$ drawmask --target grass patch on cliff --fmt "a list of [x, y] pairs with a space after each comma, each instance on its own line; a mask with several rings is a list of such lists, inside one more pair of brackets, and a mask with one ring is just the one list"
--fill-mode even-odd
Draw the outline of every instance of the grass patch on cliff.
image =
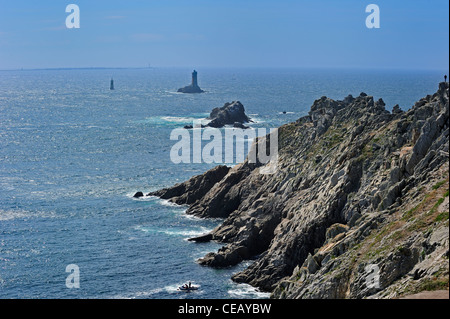
[[424, 194], [421, 201], [403, 214], [400, 210], [395, 213], [393, 219], [389, 222], [385, 223], [382, 227], [377, 230], [373, 230], [371, 234], [365, 239], [366, 244], [361, 246], [361, 250], [365, 260], [370, 260], [386, 254], [394, 249], [394, 247], [402, 247], [402, 243], [408, 238], [418, 232], [426, 233], [435, 222], [446, 221], [449, 217], [448, 211], [441, 212], [437, 211], [439, 207], [449, 195], [448, 190], [443, 190], [441, 186], [449, 179], [441, 183], [439, 187], [432, 187], [428, 193]]
[[437, 183], [434, 185], [433, 185], [432, 189], [435, 190], [439, 189], [441, 186], [447, 182], [447, 180], [442, 180], [444, 181], [441, 181]]
[[426, 280], [419, 285], [418, 290], [421, 291], [433, 291], [447, 289], [449, 288], [449, 282], [448, 278], [446, 279], [440, 279], [435, 278], [427, 280]]
[[310, 148], [308, 155], [308, 157], [314, 159], [318, 155], [322, 155], [326, 154], [332, 150], [338, 145], [344, 141], [346, 134], [348, 128], [341, 126], [338, 127], [334, 126], [330, 126], [326, 132], [322, 135], [320, 137], [318, 142], [313, 144]]
[[445, 212], [444, 212], [438, 215], [435, 219], [436, 222], [440, 222], [442, 221], [449, 220], [449, 212], [447, 211]]
[[[436, 216], [435, 221], [435, 222], [439, 222], [449, 220], [449, 211], [447, 210], [443, 212]], [[440, 198], [433, 208], [431, 209], [433, 210], [437, 210], [438, 207], [444, 202], [445, 198], [449, 196], [449, 191], [448, 188], [444, 194], [444, 197]]]

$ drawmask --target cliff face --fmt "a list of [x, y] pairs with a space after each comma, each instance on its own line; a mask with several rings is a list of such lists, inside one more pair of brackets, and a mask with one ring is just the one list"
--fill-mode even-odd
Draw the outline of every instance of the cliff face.
[[[386, 110], [382, 99], [377, 101], [363, 93], [354, 99], [351, 95], [339, 102], [325, 97], [315, 101], [308, 116], [279, 128], [279, 148], [278, 169], [274, 175], [260, 174], [258, 165], [245, 162], [229, 169], [204, 173], [216, 177], [213, 183], [206, 183], [202, 190], [197, 177], [175, 187], [184, 190], [179, 194], [167, 197], [171, 190], [165, 190], [166, 198], [174, 198], [174, 202], [190, 204], [187, 213], [202, 217], [225, 217], [225, 222], [198, 241], [213, 239], [225, 243], [221, 249], [199, 260], [200, 264], [215, 267], [223, 267], [236, 264], [245, 259], [254, 259], [254, 263], [245, 270], [233, 276], [233, 280], [250, 284], [272, 292], [274, 298], [339, 298], [394, 297], [423, 290], [448, 288], [448, 254], [449, 230], [448, 226], [449, 120], [448, 83], [441, 83], [437, 92], [420, 100], [406, 113], [395, 106], [392, 113]], [[196, 197], [188, 201], [182, 193], [194, 191], [188, 185], [195, 185]], [[368, 284], [375, 274], [376, 285]]]

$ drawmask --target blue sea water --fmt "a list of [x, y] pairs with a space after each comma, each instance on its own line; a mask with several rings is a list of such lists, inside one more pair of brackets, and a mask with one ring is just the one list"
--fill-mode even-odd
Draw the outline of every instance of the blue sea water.
[[[207, 92], [203, 94], [180, 94], [175, 90], [190, 83], [190, 69], [151, 68], [145, 69], [87, 69], [0, 71], [0, 298], [267, 298], [268, 294], [260, 292], [250, 286], [233, 283], [230, 279], [232, 274], [245, 268], [251, 261], [226, 269], [214, 269], [198, 265], [195, 260], [220, 247], [218, 243], [191, 243], [187, 238], [205, 233], [220, 224], [221, 220], [198, 219], [184, 214], [186, 208], [152, 197], [135, 199], [131, 196], [137, 191], [149, 192], [181, 182], [214, 166], [210, 164], [172, 164], [169, 153], [174, 143], [169, 137], [172, 130], [206, 117], [211, 109], [235, 100], [241, 100], [256, 127], [274, 128], [306, 115], [314, 100], [324, 95], [336, 99], [342, 99], [349, 94], [356, 96], [363, 91], [377, 99], [382, 97], [389, 110], [396, 104], [407, 110], [420, 98], [435, 92], [443, 75], [439, 72], [281, 69], [199, 69], [199, 85]], [[66, 267], [75, 263], [80, 269], [80, 289], [66, 288]], [[188, 281], [200, 286], [199, 290], [191, 293], [177, 291], [177, 287]], [[115, 81], [115, 91], [108, 90], [111, 76]]]

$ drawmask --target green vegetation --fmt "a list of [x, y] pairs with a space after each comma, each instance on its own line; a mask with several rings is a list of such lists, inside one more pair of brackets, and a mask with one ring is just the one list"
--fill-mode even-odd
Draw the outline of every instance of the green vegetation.
[[435, 190], [439, 189], [441, 186], [447, 182], [447, 180], [442, 180], [444, 181], [441, 181], [437, 183], [434, 185], [433, 185], [432, 189]]
[[435, 219], [435, 222], [439, 222], [447, 220], [449, 220], [449, 212], [447, 211], [440, 213]]
[[[445, 198], [449, 196], [449, 191], [447, 188], [447, 190], [443, 197], [439, 199], [430, 211], [429, 213], [431, 214], [435, 213], [435, 212], [440, 205], [444, 202]], [[436, 216], [435, 221], [436, 222], [444, 221], [449, 219], [449, 211], [445, 211]]]
[[419, 288], [420, 291], [434, 291], [439, 290], [446, 289], [449, 287], [449, 283], [448, 279], [440, 279], [442, 280], [434, 279], [429, 279], [422, 283]]

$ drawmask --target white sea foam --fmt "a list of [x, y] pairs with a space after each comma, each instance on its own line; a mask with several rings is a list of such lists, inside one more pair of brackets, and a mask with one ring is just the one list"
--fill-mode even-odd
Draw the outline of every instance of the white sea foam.
[[229, 294], [231, 298], [244, 298], [257, 299], [257, 298], [261, 299], [268, 298], [270, 297], [270, 293], [262, 292], [258, 290], [258, 289], [247, 284], [233, 284], [236, 286], [228, 291], [228, 295]]
[[139, 225], [134, 227], [135, 230], [142, 231], [148, 233], [163, 233], [170, 236], [180, 236], [188, 238], [199, 236], [200, 236], [207, 233], [213, 230], [205, 227], [199, 227], [198, 229], [186, 228], [168, 228], [148, 227], [140, 225]]
[[[138, 291], [133, 293], [127, 294], [120, 294], [113, 297], [113, 299], [137, 299], [148, 298], [154, 295], [162, 293], [174, 294], [183, 293], [187, 293], [179, 290], [179, 287], [186, 283], [175, 283], [177, 284], [173, 284], [162, 287], [155, 288], [147, 291]], [[195, 290], [196, 294], [203, 293], [199, 290]], [[200, 285], [196, 284], [192, 282], [193, 285], [200, 288]]]
[[157, 288], [147, 291], [140, 291], [127, 295], [122, 295], [122, 294], [114, 296], [113, 299], [135, 299], [146, 298], [164, 291], [164, 288]]
[[173, 236], [186, 236], [190, 238], [193, 237], [197, 237], [205, 234], [211, 231], [211, 229], [209, 229], [209, 230], [202, 226], [200, 230], [173, 230], [167, 229], [169, 230], [164, 230], [163, 233]]
[[132, 192], [134, 193], [127, 193], [126, 196], [127, 197], [133, 200], [142, 201], [154, 201], [159, 200], [159, 198], [155, 196], [149, 196], [145, 195], [141, 197], [134, 197], [134, 196], [136, 192]]
[[295, 114], [295, 112], [280, 112], [277, 114]]
[[159, 199], [159, 203], [164, 206], [173, 207], [181, 207], [181, 205], [179, 205], [168, 200], [164, 199]]
[[0, 221], [8, 221], [18, 219], [24, 220], [32, 218], [56, 218], [57, 216], [56, 212], [50, 211], [29, 211], [21, 209], [16, 210], [10, 209], [12, 210], [6, 210], [0, 209]]
[[194, 121], [198, 122], [199, 120], [202, 124], [206, 124], [210, 121], [205, 118], [204, 114], [194, 114], [191, 116], [156, 116], [148, 117], [142, 120], [137, 121], [137, 123], [140, 123], [156, 125], [172, 125], [189, 124], [193, 125]]
[[248, 123], [248, 124], [252, 125], [250, 124], [258, 124], [266, 122], [265, 120], [262, 120], [256, 116], [259, 116], [259, 114], [249, 114], [249, 116], [252, 122]]

